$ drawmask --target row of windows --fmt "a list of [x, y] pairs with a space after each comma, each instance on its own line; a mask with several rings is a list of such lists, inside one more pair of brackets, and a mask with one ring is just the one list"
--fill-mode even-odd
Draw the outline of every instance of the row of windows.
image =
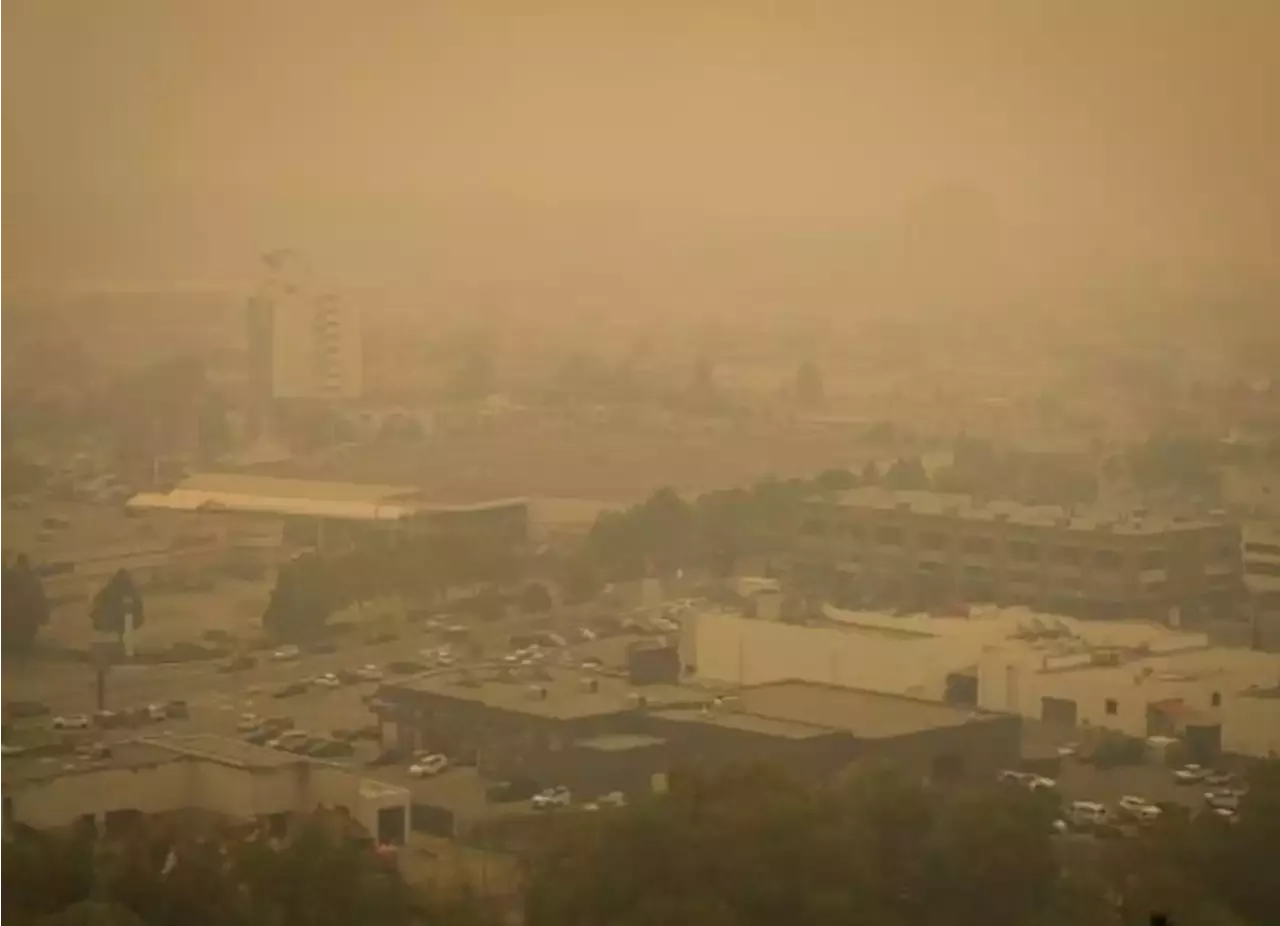
[[[1113, 698], [1108, 698], [1104, 700], [1104, 711], [1107, 716], [1117, 716], [1119, 709], [1118, 699]], [[1221, 706], [1222, 700], [1220, 692], [1215, 691], [1211, 693], [1210, 703], [1212, 707], [1216, 708]]]
[[1280, 544], [1276, 544], [1261, 542], [1246, 542], [1244, 545], [1245, 554], [1268, 555], [1280, 556]]
[[[1087, 563], [1099, 568], [1116, 569], [1123, 564], [1123, 555], [1111, 549], [1090, 551], [1082, 548], [1065, 546], [1045, 550], [1037, 545], [1026, 541], [1009, 541], [1005, 546], [1010, 558], [1018, 562], [1037, 563], [1042, 560], [1042, 553], [1047, 552], [1050, 560], [1070, 565], [1083, 565]], [[986, 537], [961, 538], [960, 548], [963, 553], [971, 555], [988, 555], [996, 549], [996, 540]], [[875, 529], [873, 539], [878, 544], [891, 547], [904, 545], [905, 536], [903, 528], [885, 525]], [[919, 535], [918, 548], [932, 552], [948, 549], [948, 536], [938, 532], [926, 532]], [[1161, 550], [1148, 550], [1141, 555], [1142, 569], [1161, 569], [1165, 563], [1165, 552]], [[855, 540], [865, 539], [866, 535], [861, 525], [836, 525], [837, 534]], [[826, 534], [826, 524], [819, 520], [812, 520], [803, 525], [802, 532], [812, 537]]]

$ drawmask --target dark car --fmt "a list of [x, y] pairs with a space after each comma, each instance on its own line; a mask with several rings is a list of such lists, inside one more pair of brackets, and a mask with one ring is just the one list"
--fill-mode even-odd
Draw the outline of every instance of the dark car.
[[262, 726], [259, 726], [245, 735], [244, 740], [250, 744], [265, 746], [269, 741], [275, 737], [276, 732]]
[[352, 670], [343, 668], [337, 670], [332, 674], [337, 678], [339, 682], [345, 685], [357, 684], [362, 680], [359, 674]]
[[329, 758], [348, 757], [354, 754], [354, 750], [350, 743], [329, 739], [331, 740], [320, 740], [310, 745], [304, 753], [308, 756], [318, 758]]
[[509, 803], [531, 799], [540, 790], [537, 784], [530, 779], [516, 779], [511, 781], [501, 782], [490, 785], [486, 790], [486, 800], [495, 803]]
[[368, 761], [367, 765], [374, 767], [378, 767], [396, 765], [405, 761], [407, 757], [402, 751], [394, 749], [386, 749], [372, 759]]
[[387, 670], [394, 674], [414, 674], [426, 671], [429, 668], [423, 663], [411, 660], [398, 660], [387, 663]]
[[218, 671], [222, 673], [230, 673], [254, 668], [257, 664], [256, 658], [248, 655], [242, 655], [233, 658], [219, 666]]
[[14, 719], [28, 719], [46, 716], [51, 712], [48, 705], [38, 701], [14, 701], [5, 703], [3, 708], [5, 716]]
[[164, 710], [168, 718], [184, 719], [190, 716], [188, 704], [185, 700], [177, 699], [168, 701], [164, 705]]
[[298, 696], [307, 692], [309, 686], [304, 682], [292, 682], [276, 690], [272, 695], [273, 698], [280, 699]]
[[306, 652], [310, 654], [324, 655], [336, 653], [338, 649], [337, 645], [331, 642], [317, 642], [307, 645], [305, 648]]

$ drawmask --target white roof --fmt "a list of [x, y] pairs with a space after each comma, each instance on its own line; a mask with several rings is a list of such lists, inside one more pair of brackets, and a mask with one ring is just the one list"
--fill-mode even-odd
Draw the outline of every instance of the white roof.
[[420, 513], [474, 512], [528, 503], [521, 498], [452, 506], [428, 505], [421, 490], [413, 486], [348, 483], [234, 474], [204, 474], [190, 477], [167, 493], [149, 492], [136, 495], [126, 505], [137, 509], [219, 512], [369, 521], [397, 520]]

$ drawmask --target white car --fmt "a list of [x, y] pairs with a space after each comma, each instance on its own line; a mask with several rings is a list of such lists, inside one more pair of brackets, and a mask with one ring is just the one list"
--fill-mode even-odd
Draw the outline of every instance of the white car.
[[246, 733], [257, 730], [263, 720], [258, 715], [251, 713], [245, 713], [240, 716], [237, 722], [236, 728], [237, 732]]
[[411, 777], [417, 778], [432, 777], [441, 773], [448, 767], [448, 758], [441, 754], [429, 754], [418, 759], [408, 770]]
[[452, 653], [445, 651], [437, 652], [436, 661], [439, 666], [447, 667], [454, 665], [456, 660]]
[[1010, 770], [1003, 770], [998, 773], [997, 777], [999, 781], [1019, 785], [1027, 788], [1032, 791], [1053, 789], [1056, 785], [1056, 781], [1052, 779], [1032, 773]]
[[353, 674], [358, 678], [364, 681], [380, 681], [384, 678], [382, 670], [375, 665], [371, 664], [367, 664], [353, 670]]
[[148, 718], [154, 722], [159, 722], [168, 719], [168, 713], [164, 705], [156, 703], [152, 703], [147, 706], [146, 710]]
[[301, 655], [301, 651], [299, 647], [295, 645], [289, 644], [276, 649], [272, 654], [272, 659], [280, 661], [286, 661], [298, 659]]
[[599, 797], [595, 803], [599, 806], [604, 807], [623, 807], [627, 805], [627, 800], [625, 794], [620, 791], [613, 791]]
[[1239, 809], [1240, 797], [1237, 792], [1227, 790], [1207, 791], [1203, 796], [1207, 805], [1214, 810], [1224, 809], [1234, 811]]
[[1176, 783], [1183, 784], [1193, 784], [1204, 780], [1210, 773], [1208, 770], [1197, 764], [1188, 764], [1174, 771], [1173, 777]]
[[287, 750], [292, 746], [310, 739], [310, 734], [302, 730], [288, 730], [281, 733], [276, 737], [268, 741], [266, 744], [269, 748]]
[[1103, 824], [1108, 822], [1109, 814], [1106, 807], [1100, 803], [1088, 801], [1074, 801], [1069, 806], [1067, 815], [1070, 822], [1078, 826]]
[[1157, 816], [1160, 813], [1159, 809], [1150, 804], [1147, 800], [1139, 796], [1131, 795], [1124, 795], [1119, 800], [1118, 805], [1121, 810], [1130, 815], [1137, 817], [1141, 817], [1145, 815], [1149, 815], [1148, 808], [1155, 811]]
[[317, 687], [326, 688], [338, 688], [342, 686], [342, 682], [332, 673], [325, 673], [312, 680], [312, 684]]
[[90, 718], [82, 714], [59, 716], [54, 717], [52, 723], [53, 728], [62, 730], [83, 729], [88, 729], [90, 725]]
[[584, 627], [578, 630], [578, 634], [581, 639], [586, 642], [590, 642], [594, 641], [598, 638], [598, 634], [590, 628]]
[[532, 806], [536, 809], [551, 809], [570, 806], [572, 801], [571, 794], [568, 788], [563, 786], [558, 786], [543, 790], [532, 798]]

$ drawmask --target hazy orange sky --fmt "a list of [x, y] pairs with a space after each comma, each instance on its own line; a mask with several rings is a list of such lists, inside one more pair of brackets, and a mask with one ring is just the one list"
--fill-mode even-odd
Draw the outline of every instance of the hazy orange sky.
[[790, 290], [887, 292], [941, 260], [960, 276], [1008, 272], [1030, 278], [1136, 264], [1178, 274], [1200, 266], [1274, 265], [1280, 254], [1280, 4], [1271, 0], [1039, 0], [916, 2], [684, 0], [550, 2], [478, 0], [9, 0], [4, 5], [4, 278], [6, 284], [241, 284], [255, 275], [254, 254], [277, 245], [307, 247], [336, 279], [480, 292], [493, 299], [527, 287], [547, 297], [602, 299], [621, 282], [686, 299], [730, 300], [747, 290], [786, 300]]

